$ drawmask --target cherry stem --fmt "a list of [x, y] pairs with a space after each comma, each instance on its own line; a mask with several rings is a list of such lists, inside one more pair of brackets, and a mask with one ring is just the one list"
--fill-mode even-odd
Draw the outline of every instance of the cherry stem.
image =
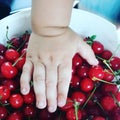
[[115, 102], [118, 106], [119, 108], [120, 106], [120, 104], [113, 93], [110, 93], [113, 98]]
[[104, 82], [104, 83], [116, 85], [116, 83], [106, 81], [95, 77], [93, 77], [92, 80], [94, 81], [98, 80], [96, 81]]
[[8, 36], [8, 32], [9, 28], [7, 25], [6, 30], [7, 28], [6, 35], [7, 40], [10, 40]]
[[26, 35], [25, 39], [18, 49], [16, 50], [18, 51], [24, 46], [28, 38], [27, 33], [28, 35], [28, 31], [26, 31], [25, 35]]
[[83, 105], [81, 109], [84, 109], [87, 104], [95, 92], [97, 88], [96, 85], [93, 90], [86, 101]]
[[14, 63], [12, 66], [15, 66], [20, 59], [24, 56], [26, 52], [24, 52]]
[[74, 101], [76, 102], [74, 104], [75, 112], [75, 116], [76, 120], [78, 120], [78, 114], [79, 104], [80, 106], [79, 102]]

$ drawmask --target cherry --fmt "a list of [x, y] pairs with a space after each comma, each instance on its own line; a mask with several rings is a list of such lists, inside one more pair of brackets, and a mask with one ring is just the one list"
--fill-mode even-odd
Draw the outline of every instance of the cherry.
[[8, 88], [5, 86], [0, 86], [0, 100], [7, 100], [10, 96], [10, 92], [9, 88]]
[[6, 108], [2, 106], [0, 106], [0, 120], [5, 120], [8, 114], [8, 112]]
[[[104, 75], [104, 71], [102, 67], [99, 65], [97, 66], [93, 66], [89, 69], [89, 73], [88, 73], [90, 78], [93, 80], [97, 79], [103, 79]], [[96, 79], [94, 79], [94, 78], [95, 78]]]
[[86, 98], [86, 96], [83, 92], [77, 91], [75, 92], [73, 92], [71, 96], [72, 100], [76, 102], [79, 102], [80, 106], [81, 105], [85, 102]]
[[78, 53], [76, 53], [73, 58], [72, 63], [73, 67], [74, 66], [82, 65], [83, 60], [82, 59]]
[[14, 80], [10, 79], [5, 79], [2, 81], [2, 85], [6, 86], [10, 91], [12, 91], [16, 90], [17, 86], [16, 87], [16, 82]]
[[115, 106], [116, 108], [116, 105], [114, 99], [110, 96], [106, 96], [102, 98], [101, 102], [100, 102], [104, 110], [109, 111], [111, 111]]
[[62, 107], [59, 108], [63, 111], [66, 111], [73, 107], [74, 102], [73, 101], [71, 98], [67, 98], [66, 103], [66, 104]]
[[9, 47], [10, 44], [11, 47], [16, 49], [19, 48], [21, 41], [22, 40], [18, 37], [15, 37], [11, 39], [12, 40], [7, 41]]
[[118, 88], [117, 85], [111, 84], [103, 84], [102, 86], [102, 90], [104, 94], [110, 93], [115, 94], [118, 92]]
[[[66, 113], [66, 116], [67, 120], [76, 120], [75, 110], [74, 108], [70, 108]], [[77, 120], [81, 120], [82, 116], [82, 113], [80, 109], [77, 111], [77, 115], [78, 119]]]
[[95, 120], [106, 120], [104, 117], [100, 116], [96, 116], [92, 119]]
[[70, 84], [72, 88], [78, 88], [80, 84], [80, 79], [77, 75], [73, 75], [71, 79], [71, 80]]
[[93, 89], [94, 85], [93, 81], [92, 80], [88, 78], [84, 78], [80, 83], [80, 89], [85, 92], [89, 92]]
[[20, 55], [19, 52], [18, 52], [15, 50], [11, 48], [11, 49], [6, 50], [5, 54], [5, 58], [9, 61], [10, 61], [14, 62], [15, 60], [15, 59], [19, 58]]
[[103, 79], [109, 82], [112, 82], [114, 78], [114, 74], [108, 69], [105, 69], [104, 71], [104, 75]]
[[101, 57], [106, 60], [109, 60], [112, 56], [112, 52], [109, 50], [105, 50], [101, 53]]
[[13, 66], [11, 62], [4, 62], [1, 67], [1, 72], [5, 78], [10, 78], [10, 79], [16, 76], [18, 72], [18, 69], [17, 71], [16, 67]]
[[6, 47], [2, 44], [0, 42], [0, 55], [4, 55], [5, 51], [6, 51]]
[[10, 97], [9, 101], [11, 106], [14, 108], [20, 108], [23, 104], [23, 99], [22, 95], [18, 94], [12, 94]]
[[84, 78], [88, 77], [88, 73], [89, 69], [88, 66], [84, 65], [80, 66], [77, 68], [77, 74], [80, 76], [78, 77]]
[[120, 58], [115, 56], [111, 58], [110, 61], [110, 65], [113, 70], [119, 70], [120, 68]]
[[35, 95], [33, 91], [34, 90], [30, 90], [30, 91], [27, 95], [23, 95], [23, 99], [24, 103], [29, 104], [30, 104], [34, 103], [35, 99]]
[[3, 62], [4, 63], [6, 60], [4, 56], [2, 55], [0, 55], [0, 68]]
[[35, 117], [36, 113], [36, 108], [32, 105], [26, 105], [23, 109], [25, 117], [30, 118], [31, 118]]
[[7, 120], [23, 120], [23, 117], [21, 112], [17, 111], [16, 111], [12, 113], [8, 116]]
[[95, 54], [99, 54], [103, 52], [104, 48], [103, 44], [98, 41], [93, 41], [92, 48]]

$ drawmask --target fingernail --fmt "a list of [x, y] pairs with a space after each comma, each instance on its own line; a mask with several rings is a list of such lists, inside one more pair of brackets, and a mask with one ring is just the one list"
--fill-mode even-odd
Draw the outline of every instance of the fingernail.
[[63, 107], [65, 104], [64, 100], [60, 100], [58, 103], [58, 105], [59, 107]]
[[21, 90], [23, 94], [26, 94], [27, 93], [27, 89], [25, 88], [24, 88]]
[[55, 112], [55, 108], [52, 106], [51, 106], [48, 108], [49, 112]]
[[43, 109], [41, 108], [45, 108], [46, 107], [44, 102], [37, 102], [37, 107]]

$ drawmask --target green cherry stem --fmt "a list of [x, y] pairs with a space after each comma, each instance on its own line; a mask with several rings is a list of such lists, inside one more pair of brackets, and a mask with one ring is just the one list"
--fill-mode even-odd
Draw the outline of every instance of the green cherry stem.
[[87, 104], [95, 92], [97, 88], [96, 85], [93, 90], [86, 101], [83, 105], [81, 109], [84, 109]]
[[79, 104], [80, 106], [79, 102], [74, 101], [76, 102], [74, 104], [75, 112], [75, 116], [76, 120], [78, 120], [78, 114]]
[[92, 78], [93, 81], [97, 81], [104, 82], [104, 83], [116, 85], [116, 83], [106, 81], [95, 77]]
[[27, 52], [24, 52], [13, 64], [12, 66], [15, 66], [18, 62], [25, 54]]

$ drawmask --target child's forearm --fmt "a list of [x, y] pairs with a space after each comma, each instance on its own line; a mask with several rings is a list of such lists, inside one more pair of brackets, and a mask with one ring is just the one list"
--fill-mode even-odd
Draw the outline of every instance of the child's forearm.
[[64, 33], [64, 31], [63, 27], [64, 28], [68, 27], [70, 20], [71, 14], [73, 3], [74, 0], [33, 0], [32, 3], [32, 30], [36, 33], [42, 35], [48, 36], [57, 35], [61, 34], [63, 31]]

